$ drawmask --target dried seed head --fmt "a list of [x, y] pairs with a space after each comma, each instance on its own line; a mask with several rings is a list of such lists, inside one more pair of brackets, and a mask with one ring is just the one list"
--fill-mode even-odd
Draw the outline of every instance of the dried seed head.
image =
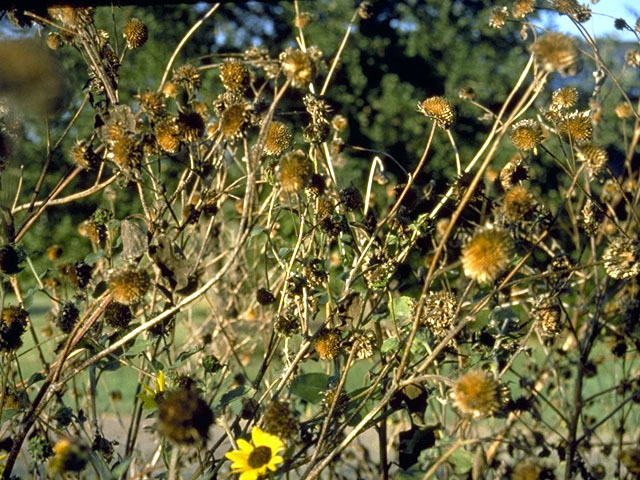
[[264, 151], [266, 155], [279, 156], [291, 146], [292, 138], [290, 130], [284, 123], [275, 121], [270, 125], [264, 147]]
[[109, 303], [104, 312], [104, 319], [106, 323], [117, 329], [125, 329], [129, 324], [133, 318], [131, 311], [129, 306], [113, 301]]
[[575, 39], [569, 36], [559, 33], [552, 32], [541, 36], [531, 47], [532, 52], [546, 71], [557, 71], [563, 76], [576, 74], [578, 70], [579, 54]]
[[200, 88], [201, 84], [201, 77], [196, 67], [189, 64], [187, 64], [180, 67], [175, 70], [172, 77], [172, 81], [176, 84], [181, 86], [189, 90], [196, 90]]
[[431, 331], [436, 338], [442, 338], [448, 334], [452, 324], [457, 304], [456, 298], [452, 294], [445, 290], [441, 290], [436, 292], [430, 291], [428, 296], [425, 300], [420, 319], [420, 323]]
[[137, 269], [127, 266], [113, 273], [110, 278], [108, 284], [109, 290], [114, 301], [126, 305], [133, 305], [142, 301], [151, 283], [148, 273], [142, 269]]
[[220, 78], [225, 89], [229, 91], [244, 93], [249, 86], [250, 80], [250, 72], [247, 66], [236, 59], [227, 59], [222, 64], [220, 70]]
[[631, 67], [635, 68], [639, 68], [640, 66], [640, 50], [638, 49], [630, 49], [625, 52], [625, 62]]
[[587, 143], [577, 148], [576, 151], [578, 160], [586, 163], [591, 177], [597, 176], [604, 168], [608, 160], [608, 155], [606, 150], [600, 146], [592, 143]]
[[56, 32], [50, 32], [47, 37], [47, 44], [50, 49], [55, 51], [56, 50], [60, 49], [64, 44], [64, 39], [62, 35]]
[[331, 122], [332, 126], [335, 130], [339, 132], [343, 131], [347, 128], [348, 124], [348, 120], [344, 116], [340, 114], [335, 114], [337, 115], [334, 115]]
[[342, 350], [342, 340], [340, 331], [336, 329], [322, 329], [315, 338], [314, 345], [315, 350], [321, 359], [334, 359]]
[[179, 130], [175, 120], [171, 118], [156, 124], [155, 129], [155, 135], [158, 146], [164, 151], [171, 154], [175, 153], [178, 151], [180, 144]]
[[601, 207], [595, 202], [588, 198], [581, 212], [582, 216], [582, 225], [587, 235], [592, 236], [596, 235], [600, 229], [600, 228], [605, 217], [603, 208]]
[[289, 337], [300, 330], [300, 323], [297, 317], [293, 315], [289, 314], [279, 315], [274, 324], [274, 330], [280, 335], [287, 337]]
[[476, 94], [475, 90], [471, 87], [464, 87], [459, 90], [458, 95], [459, 98], [465, 100], [471, 101], [475, 100], [476, 96]]
[[161, 94], [154, 91], [146, 91], [137, 95], [141, 111], [152, 117], [161, 117], [165, 115], [166, 111], [166, 104]]
[[51, 17], [60, 21], [66, 26], [73, 28], [80, 28], [93, 22], [93, 8], [65, 6], [60, 6], [58, 7], [52, 7], [48, 8], [48, 12]]
[[336, 418], [341, 416], [346, 412], [349, 400], [348, 395], [342, 389], [336, 399], [336, 389], [330, 389], [325, 392], [322, 404], [324, 409], [328, 411], [333, 404], [333, 414]]
[[578, 92], [576, 88], [570, 86], [566, 86], [556, 90], [552, 94], [552, 103], [553, 107], [560, 109], [566, 109], [573, 108], [577, 104], [578, 98]]
[[112, 148], [111, 159], [115, 164], [123, 170], [127, 170], [136, 168], [140, 165], [142, 158], [142, 149], [140, 144], [133, 138], [131, 136], [125, 135], [115, 142]]
[[56, 244], [51, 246], [47, 248], [46, 253], [47, 258], [52, 261], [61, 258], [61, 257], [63, 253], [63, 248], [59, 245]]
[[289, 48], [280, 54], [279, 59], [281, 67], [286, 77], [291, 81], [291, 85], [296, 88], [301, 88], [305, 87], [312, 81], [316, 74], [316, 67], [315, 63], [309, 54], [300, 50]]
[[611, 278], [618, 279], [625, 279], [637, 276], [640, 271], [640, 252], [637, 242], [625, 236], [618, 236], [611, 240], [603, 255], [604, 267], [606, 272]]
[[313, 170], [313, 166], [302, 150], [297, 150], [282, 157], [279, 163], [279, 177], [282, 187], [285, 192], [294, 192], [299, 191], [308, 186]]
[[256, 293], [256, 298], [259, 304], [264, 306], [273, 304], [276, 300], [275, 296], [268, 290], [263, 288], [259, 288]]
[[563, 118], [558, 125], [560, 133], [572, 143], [580, 144], [589, 141], [591, 138], [593, 129], [590, 116], [589, 111], [580, 112], [576, 110]]
[[89, 454], [89, 448], [85, 445], [77, 441], [66, 438], [63, 438], [56, 443], [53, 449], [55, 455], [48, 464], [51, 471], [62, 475], [66, 472], [78, 472], [82, 471], [88, 462]]
[[518, 222], [524, 220], [528, 213], [530, 213], [536, 203], [533, 198], [524, 186], [515, 186], [506, 192], [503, 200], [502, 209], [502, 214], [504, 215], [505, 219], [511, 222]]
[[540, 477], [543, 471], [542, 465], [541, 467], [535, 459], [527, 458], [520, 462], [515, 466], [511, 475], [511, 480], [536, 480], [544, 477]]
[[3, 274], [8, 275], [13, 275], [20, 272], [21, 268], [19, 267], [20, 259], [15, 249], [11, 245], [7, 244], [0, 248], [0, 270]]
[[300, 13], [294, 20], [294, 25], [296, 28], [303, 29], [307, 27], [311, 21], [312, 20], [312, 16], [310, 13], [306, 12], [300, 12]]
[[58, 326], [63, 333], [67, 334], [71, 333], [79, 318], [79, 310], [73, 303], [65, 302], [59, 312], [57, 317], [56, 322]]
[[508, 16], [508, 11], [507, 7], [503, 6], [496, 6], [492, 9], [489, 21], [489, 26], [496, 29], [501, 29], [506, 23]]
[[87, 238], [93, 243], [98, 245], [103, 242], [106, 238], [106, 228], [104, 224], [99, 224], [92, 219], [87, 219], [79, 224], [78, 228], [78, 232], [82, 237]]
[[521, 150], [526, 151], [535, 150], [544, 138], [543, 132], [541, 126], [536, 120], [530, 119], [524, 119], [513, 125], [511, 133], [511, 139], [515, 147]]
[[453, 387], [451, 393], [453, 404], [462, 414], [469, 415], [475, 418], [490, 416], [494, 414], [505, 404], [508, 397], [508, 392], [504, 386], [489, 372], [484, 370], [471, 370], [458, 378]]
[[513, 246], [512, 239], [506, 231], [496, 228], [485, 228], [476, 233], [463, 250], [462, 255], [462, 263], [465, 275], [472, 279], [482, 283], [494, 281], [506, 268], [512, 260]]
[[78, 289], [82, 289], [86, 287], [91, 279], [92, 271], [92, 267], [81, 260], [72, 264], [61, 264], [58, 268], [60, 272], [73, 287]]
[[561, 331], [563, 326], [562, 321], [562, 310], [557, 300], [545, 295], [536, 301], [531, 313], [533, 321], [538, 323], [538, 325], [543, 335], [551, 337], [557, 335]]
[[170, 81], [165, 83], [162, 90], [164, 96], [168, 98], [176, 98], [179, 92], [179, 87], [177, 83], [172, 81]]
[[315, 258], [305, 261], [304, 272], [304, 277], [306, 281], [308, 287], [312, 288], [319, 287], [323, 286], [325, 284], [327, 277], [322, 260]]
[[534, 11], [535, 4], [535, 0], [515, 0], [512, 5], [511, 10], [512, 16], [517, 19], [522, 18]]
[[204, 133], [205, 127], [204, 120], [200, 114], [193, 111], [189, 112], [180, 112], [177, 122], [177, 125], [180, 138], [187, 143], [196, 141], [201, 138]]
[[633, 114], [633, 109], [631, 105], [627, 102], [623, 102], [618, 104], [615, 108], [615, 113], [618, 118], [623, 119], [629, 118], [634, 115]]
[[374, 333], [369, 330], [360, 329], [352, 333], [350, 342], [354, 350], [356, 358], [361, 359], [370, 358], [373, 354], [376, 343], [376, 338]]
[[432, 120], [435, 121], [438, 126], [444, 129], [449, 129], [454, 125], [456, 118], [456, 114], [455, 109], [451, 103], [446, 98], [438, 96], [431, 97], [418, 104], [418, 111]]
[[22, 336], [26, 329], [28, 314], [22, 307], [7, 306], [3, 308], [2, 317], [0, 320], [0, 353], [14, 351], [22, 346]]
[[71, 157], [77, 166], [85, 170], [90, 170], [96, 166], [100, 162], [100, 158], [98, 156], [93, 150], [92, 146], [85, 142], [79, 141], [74, 144], [71, 150]]
[[147, 27], [143, 22], [136, 18], [131, 18], [126, 23], [123, 30], [123, 36], [129, 49], [134, 49], [142, 47], [148, 39], [148, 31]]
[[243, 134], [249, 120], [248, 107], [245, 103], [234, 103], [225, 108], [221, 115], [219, 127], [225, 140], [231, 141], [240, 138]]
[[396, 262], [384, 252], [376, 252], [366, 259], [363, 270], [363, 274], [368, 287], [376, 290], [386, 288], [391, 276], [396, 270]]
[[294, 416], [288, 403], [276, 400], [270, 403], [265, 412], [262, 420], [264, 431], [283, 439], [287, 439], [295, 436], [299, 429], [299, 425]]
[[345, 207], [348, 211], [360, 211], [363, 207], [363, 199], [362, 195], [358, 189], [352, 185], [347, 187], [340, 192], [340, 196], [343, 203]]
[[508, 191], [520, 182], [526, 180], [528, 177], [528, 166], [519, 156], [515, 156], [504, 166], [500, 172], [499, 176], [501, 184], [504, 190]]
[[562, 15], [566, 15], [581, 23], [589, 20], [591, 16], [591, 10], [585, 5], [581, 5], [575, 0], [551, 0], [552, 6], [556, 11]]
[[311, 177], [309, 184], [305, 189], [305, 193], [312, 198], [316, 198], [324, 195], [326, 186], [325, 179], [322, 175], [313, 173]]
[[180, 389], [173, 391], [166, 392], [158, 402], [158, 430], [165, 436], [174, 442], [181, 444], [205, 443], [208, 437], [208, 432], [213, 420], [213, 412], [205, 401], [201, 399], [195, 389]]

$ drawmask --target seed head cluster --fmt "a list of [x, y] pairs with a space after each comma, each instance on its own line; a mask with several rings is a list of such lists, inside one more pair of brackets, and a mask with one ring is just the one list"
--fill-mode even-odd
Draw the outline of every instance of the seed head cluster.
[[137, 269], [129, 265], [114, 272], [110, 277], [108, 285], [113, 300], [124, 305], [134, 305], [142, 301], [150, 285], [150, 279], [148, 273], [143, 269]]
[[544, 69], [550, 72], [557, 71], [563, 76], [576, 74], [578, 70], [579, 53], [575, 39], [567, 35], [553, 32], [542, 36], [532, 44], [531, 49], [538, 61]]
[[471, 370], [458, 378], [455, 383], [450, 394], [453, 401], [453, 405], [464, 415], [469, 415], [476, 418], [491, 416], [497, 412], [505, 404], [508, 397], [508, 392], [504, 386], [489, 372], [485, 370]]
[[512, 259], [513, 247], [513, 242], [507, 231], [497, 228], [487, 228], [477, 231], [463, 250], [462, 255], [462, 263], [465, 275], [472, 279], [482, 283], [494, 281], [506, 268]]
[[418, 104], [418, 111], [435, 122], [440, 128], [447, 129], [451, 128], [454, 124], [456, 119], [456, 113], [455, 109], [448, 99], [438, 96], [430, 97]]

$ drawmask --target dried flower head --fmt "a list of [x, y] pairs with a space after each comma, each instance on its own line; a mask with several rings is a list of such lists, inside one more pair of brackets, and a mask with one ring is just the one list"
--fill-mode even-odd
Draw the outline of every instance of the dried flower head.
[[131, 136], [125, 135], [114, 143], [110, 157], [115, 164], [123, 170], [127, 170], [137, 168], [141, 163], [143, 151], [140, 144]]
[[200, 114], [194, 111], [189, 111], [187, 112], [181, 112], [178, 117], [177, 124], [179, 136], [184, 141], [188, 143], [197, 141], [204, 133], [205, 127], [204, 120]]
[[501, 210], [504, 217], [507, 221], [514, 222], [522, 221], [531, 211], [535, 205], [534, 199], [525, 187], [519, 185], [510, 189], [505, 193]]
[[635, 49], [630, 49], [625, 52], [625, 62], [631, 67], [635, 68], [639, 68], [640, 66], [640, 50], [633, 48]]
[[637, 276], [640, 271], [640, 252], [637, 242], [630, 238], [621, 235], [612, 239], [606, 249], [603, 255], [604, 267], [606, 272], [611, 278], [618, 279], [625, 279]]
[[56, 244], [47, 248], [46, 253], [47, 258], [52, 261], [59, 259], [62, 255], [63, 253], [63, 249], [60, 245]]
[[304, 88], [312, 81], [316, 74], [317, 68], [316, 63], [308, 52], [304, 52], [301, 50], [295, 50], [290, 47], [279, 55], [279, 61], [284, 74], [290, 80], [293, 87], [300, 88]]
[[316, 351], [321, 359], [334, 359], [342, 350], [342, 340], [340, 331], [336, 329], [322, 329], [317, 335], [314, 342], [314, 347]]
[[93, 22], [93, 8], [83, 7], [61, 6], [57, 6], [48, 8], [48, 12], [51, 17], [60, 21], [67, 27], [78, 28], [88, 25]]
[[155, 132], [156, 141], [159, 147], [165, 152], [172, 154], [178, 151], [180, 144], [179, 128], [174, 119], [170, 118], [156, 124], [154, 134]]
[[512, 5], [511, 10], [512, 16], [517, 19], [522, 18], [534, 11], [535, 4], [535, 0], [515, 0]]
[[640, 474], [640, 448], [636, 447], [635, 448], [631, 447], [620, 451], [617, 456], [618, 460], [623, 464], [630, 473], [638, 475]]
[[562, 321], [562, 310], [557, 300], [551, 297], [544, 295], [537, 300], [534, 305], [531, 313], [533, 321], [537, 323], [543, 335], [551, 337], [557, 335], [561, 331], [563, 326]]
[[456, 298], [449, 292], [445, 290], [441, 290], [436, 292], [430, 291], [424, 303], [419, 323], [429, 329], [435, 337], [440, 338], [446, 336], [452, 325], [457, 303]]
[[164, 116], [166, 113], [166, 106], [164, 98], [160, 93], [153, 91], [145, 91], [137, 95], [137, 98], [139, 102], [141, 111], [154, 118], [158, 118]]
[[615, 108], [615, 113], [618, 118], [623, 119], [629, 118], [634, 115], [633, 114], [633, 109], [631, 105], [627, 102], [620, 102]]
[[374, 332], [364, 329], [360, 329], [353, 332], [350, 339], [350, 343], [354, 351], [356, 358], [361, 359], [370, 358], [373, 354], [376, 343], [376, 338]]
[[246, 91], [250, 83], [250, 71], [246, 65], [236, 59], [226, 59], [222, 64], [220, 68], [220, 78], [225, 89], [231, 91], [242, 93]]
[[264, 306], [274, 304], [277, 298], [268, 290], [263, 288], [259, 288], [256, 293], [256, 298], [259, 304]]
[[274, 326], [274, 330], [279, 334], [286, 337], [289, 337], [300, 330], [300, 321], [295, 315], [291, 314], [286, 314], [282, 315], [279, 315], [275, 321]]
[[112, 273], [109, 279], [108, 286], [113, 299], [115, 301], [125, 305], [133, 305], [142, 301], [151, 283], [148, 273], [143, 269], [136, 269], [130, 266], [126, 266]]
[[342, 202], [347, 210], [348, 211], [360, 211], [363, 207], [363, 199], [362, 195], [358, 189], [355, 186], [351, 185], [347, 187], [340, 192], [340, 197]]
[[501, 29], [506, 23], [508, 16], [508, 11], [507, 7], [503, 6], [496, 6], [492, 9], [489, 21], [489, 26], [496, 29]]
[[225, 108], [220, 117], [220, 122], [219, 127], [222, 134], [223, 138], [229, 141], [235, 140], [241, 137], [244, 133], [249, 121], [249, 114], [250, 108], [248, 104], [240, 102], [241, 103], [233, 103]]
[[77, 441], [66, 438], [63, 438], [56, 443], [53, 449], [54, 455], [49, 464], [50, 471], [60, 474], [67, 472], [79, 472], [83, 470], [87, 463], [89, 458], [89, 448], [85, 445]]
[[588, 6], [579, 4], [577, 0], [551, 0], [552, 6], [556, 11], [562, 15], [566, 15], [581, 23], [589, 20], [591, 16], [591, 11]]
[[507, 232], [498, 228], [487, 228], [477, 231], [462, 251], [462, 263], [465, 275], [474, 280], [481, 282], [490, 282], [495, 280], [506, 268], [512, 260], [513, 248], [513, 241]]
[[52, 50], [57, 50], [61, 48], [65, 43], [64, 38], [62, 35], [56, 32], [50, 32], [47, 37], [47, 46]]
[[608, 160], [608, 155], [606, 150], [601, 146], [591, 143], [587, 143], [577, 148], [576, 151], [578, 160], [586, 163], [590, 176], [597, 176], [604, 168]]
[[331, 123], [332, 127], [338, 132], [344, 131], [347, 128], [348, 124], [348, 120], [344, 116], [340, 114], [337, 114], [332, 117]]
[[370, 288], [378, 290], [386, 287], [390, 279], [396, 268], [396, 264], [394, 260], [388, 256], [384, 251], [377, 251], [366, 259], [363, 268], [363, 273], [365, 280]]
[[104, 319], [106, 323], [117, 329], [125, 329], [129, 324], [133, 318], [130, 307], [114, 301], [111, 301], [104, 311]]
[[596, 235], [600, 228], [605, 217], [603, 208], [601, 207], [594, 201], [588, 198], [581, 212], [582, 216], [582, 225], [587, 235], [592, 236]]
[[494, 414], [505, 404], [508, 397], [508, 391], [490, 372], [483, 370], [471, 370], [458, 378], [455, 383], [450, 394], [453, 401], [453, 405], [463, 414], [470, 415], [475, 418], [490, 416]]
[[568, 109], [573, 108], [577, 104], [578, 98], [578, 92], [576, 88], [571, 86], [567, 86], [554, 90], [552, 94], [552, 106], [559, 109]]
[[576, 74], [578, 70], [579, 54], [575, 39], [569, 36], [559, 33], [552, 32], [542, 36], [530, 47], [533, 53], [545, 70], [550, 71], [557, 71], [563, 76]]
[[195, 389], [181, 389], [167, 392], [158, 401], [158, 430], [165, 436], [174, 442], [181, 444], [205, 443], [208, 437], [208, 432], [213, 420], [213, 412], [205, 401], [201, 399]]
[[0, 247], [0, 272], [6, 275], [13, 275], [21, 271], [21, 269], [19, 265], [20, 261], [18, 254], [12, 245], [7, 244]]
[[324, 394], [324, 397], [322, 403], [323, 407], [327, 412], [333, 404], [333, 416], [338, 417], [342, 415], [346, 412], [349, 400], [349, 396], [342, 389], [336, 398], [336, 388], [327, 390]]
[[500, 171], [499, 178], [503, 189], [507, 191], [512, 188], [520, 182], [526, 180], [528, 177], [528, 166], [522, 158], [518, 155], [512, 158]]
[[175, 69], [172, 78], [172, 82], [188, 90], [198, 90], [201, 85], [201, 77], [199, 72], [195, 66], [188, 64], [182, 66]]
[[292, 135], [288, 127], [284, 123], [275, 121], [270, 125], [266, 140], [265, 139], [264, 151], [266, 155], [279, 156], [291, 146], [292, 139]]
[[71, 149], [71, 157], [74, 163], [79, 167], [85, 170], [90, 170], [100, 163], [100, 158], [98, 156], [93, 150], [92, 146], [86, 142], [81, 141], [77, 141]]
[[83, 289], [88, 285], [92, 274], [92, 267], [81, 260], [72, 264], [67, 263], [59, 265], [58, 270], [74, 288]]
[[283, 439], [287, 439], [295, 436], [299, 429], [299, 425], [294, 416], [288, 403], [283, 401], [275, 400], [268, 405], [263, 416], [262, 421], [264, 431], [277, 436]]
[[456, 118], [456, 114], [455, 109], [451, 103], [446, 98], [438, 96], [430, 97], [418, 104], [418, 111], [432, 120], [440, 127], [444, 129], [449, 129], [454, 125]]
[[563, 118], [558, 125], [560, 133], [572, 143], [580, 144], [589, 141], [591, 138], [593, 129], [590, 116], [589, 111], [580, 112], [576, 110]]
[[148, 31], [147, 27], [143, 22], [136, 18], [131, 18], [126, 23], [123, 30], [123, 36], [129, 49], [134, 49], [142, 47], [148, 39]]
[[106, 238], [106, 228], [104, 224], [97, 223], [97, 222], [90, 218], [80, 223], [78, 227], [78, 232], [82, 237], [87, 238], [94, 244], [98, 245], [103, 242]]
[[7, 306], [2, 309], [2, 317], [0, 320], [0, 353], [14, 351], [22, 346], [22, 336], [26, 329], [28, 314], [22, 307]]
[[544, 134], [540, 125], [536, 120], [530, 119], [526, 119], [520, 121], [513, 125], [510, 136], [514, 146], [520, 150], [526, 151], [535, 150], [544, 138]]
[[313, 19], [312, 15], [308, 12], [300, 12], [298, 16], [294, 19], [294, 25], [296, 28], [303, 29], [307, 27]]
[[65, 302], [60, 309], [56, 319], [56, 322], [58, 326], [63, 333], [67, 334], [71, 333], [77, 322], [79, 318], [79, 310], [73, 303], [69, 302]]
[[279, 166], [279, 177], [282, 187], [285, 192], [294, 192], [299, 191], [308, 186], [313, 170], [313, 166], [302, 150], [297, 150], [287, 154], [280, 159]]

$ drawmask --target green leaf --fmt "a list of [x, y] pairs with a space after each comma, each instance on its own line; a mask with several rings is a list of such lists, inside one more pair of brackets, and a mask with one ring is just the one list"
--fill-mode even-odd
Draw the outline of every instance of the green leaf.
[[412, 298], [405, 296], [393, 299], [393, 307], [396, 317], [401, 318], [408, 318], [412, 316], [414, 302]]
[[138, 340], [131, 348], [127, 350], [126, 355], [129, 356], [136, 356], [144, 352], [146, 348], [154, 343], [153, 338], [148, 340]]
[[224, 406], [229, 404], [245, 395], [250, 389], [247, 385], [243, 385], [235, 388], [224, 394], [221, 398], [220, 402], [220, 406]]
[[123, 459], [115, 465], [111, 472], [111, 476], [112, 480], [120, 480], [123, 475], [125, 475], [133, 459], [133, 456], [130, 456]]
[[465, 473], [470, 471], [473, 465], [473, 461], [474, 453], [461, 449], [457, 450], [450, 456], [448, 461], [453, 465], [457, 473]]
[[0, 419], [0, 424], [10, 419], [17, 414], [21, 410], [8, 409], [4, 409], [2, 413], [2, 417]]
[[319, 372], [314, 372], [301, 375], [295, 379], [292, 385], [292, 394], [297, 396], [307, 401], [312, 404], [319, 404], [322, 400], [323, 396], [322, 393], [327, 390], [328, 387], [329, 375]]
[[104, 250], [101, 249], [97, 251], [98, 252], [88, 254], [83, 261], [89, 265], [94, 265], [99, 259], [104, 257]]
[[381, 347], [381, 353], [385, 353], [394, 352], [398, 350], [400, 345], [398, 340], [394, 337], [390, 337], [390, 338], [385, 339]]

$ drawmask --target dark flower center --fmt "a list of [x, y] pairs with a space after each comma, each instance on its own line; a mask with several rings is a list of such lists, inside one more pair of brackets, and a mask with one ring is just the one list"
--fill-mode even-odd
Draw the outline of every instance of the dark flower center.
[[258, 446], [250, 453], [248, 459], [248, 463], [251, 468], [259, 468], [267, 464], [271, 459], [271, 448], [266, 446]]

